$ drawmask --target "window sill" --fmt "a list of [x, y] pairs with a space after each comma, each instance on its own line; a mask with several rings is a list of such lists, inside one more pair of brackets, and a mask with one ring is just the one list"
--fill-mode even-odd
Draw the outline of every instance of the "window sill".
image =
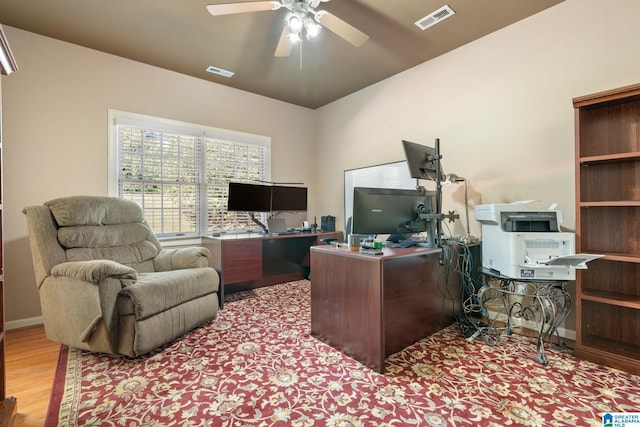
[[251, 229], [241, 230], [211, 233], [205, 236], [183, 236], [157, 237], [161, 245], [166, 248], [172, 247], [189, 246], [199, 246], [203, 244], [205, 239], [213, 237], [238, 236], [246, 236], [265, 235], [261, 230]]
[[193, 236], [191, 237], [174, 237], [158, 238], [159, 241], [163, 248], [168, 248], [184, 246], [198, 246], [202, 244], [202, 237], [198, 236]]

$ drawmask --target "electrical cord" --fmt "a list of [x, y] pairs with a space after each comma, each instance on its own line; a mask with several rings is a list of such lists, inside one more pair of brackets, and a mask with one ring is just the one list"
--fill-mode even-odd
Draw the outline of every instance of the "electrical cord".
[[479, 283], [472, 277], [473, 267], [473, 257], [470, 248], [456, 240], [451, 240], [447, 242], [448, 247], [454, 249], [457, 254], [457, 261], [455, 271], [459, 274], [462, 287], [462, 309], [457, 318], [457, 322], [461, 333], [469, 342], [479, 336], [489, 343], [491, 336], [488, 325], [482, 321], [486, 312], [481, 302], [478, 298], [478, 292], [483, 288], [483, 284]]
[[453, 259], [448, 246], [443, 245], [442, 248], [443, 257], [440, 262], [446, 261], [443, 264], [445, 268], [443, 275], [444, 281], [438, 281], [438, 289], [442, 297], [442, 308], [441, 313], [440, 326], [444, 328], [446, 321], [446, 309], [447, 301], [451, 301], [453, 312], [456, 312], [456, 302], [457, 298], [451, 292], [450, 280], [452, 269]]

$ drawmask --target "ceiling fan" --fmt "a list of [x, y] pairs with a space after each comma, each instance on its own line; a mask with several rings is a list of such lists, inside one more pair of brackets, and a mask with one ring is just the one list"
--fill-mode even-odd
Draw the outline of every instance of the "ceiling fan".
[[284, 8], [288, 11], [285, 17], [285, 24], [279, 41], [275, 51], [275, 57], [285, 57], [290, 55], [294, 45], [302, 41], [304, 37], [310, 39], [316, 36], [322, 27], [326, 28], [358, 48], [368, 40], [369, 36], [331, 13], [323, 10], [316, 10], [319, 4], [330, 0], [282, 0], [278, 1], [255, 1], [207, 5], [207, 10], [215, 16], [251, 12], [277, 10]]

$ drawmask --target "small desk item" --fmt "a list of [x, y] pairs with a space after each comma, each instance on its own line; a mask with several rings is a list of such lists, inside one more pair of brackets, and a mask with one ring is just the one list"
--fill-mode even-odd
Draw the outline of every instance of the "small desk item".
[[383, 251], [380, 247], [379, 249], [373, 248], [367, 248], [361, 247], [359, 251], [359, 252], [363, 254], [374, 255], [383, 255], [384, 252]]
[[[497, 345], [500, 340], [500, 336], [503, 331], [508, 334], [512, 333], [512, 318], [519, 318], [535, 322], [538, 334], [537, 345], [537, 359], [541, 364], [546, 365], [548, 360], [544, 350], [544, 341], [547, 340], [551, 344], [553, 336], [557, 337], [556, 348], [565, 348], [566, 344], [559, 335], [557, 328], [566, 318], [571, 309], [572, 303], [571, 296], [566, 290], [566, 282], [562, 281], [527, 279], [518, 279], [506, 277], [483, 267], [482, 274], [484, 285], [477, 291], [476, 295], [483, 315], [488, 323], [483, 335], [484, 341], [491, 345]], [[497, 325], [506, 319], [506, 324], [503, 328]]]
[[272, 234], [284, 233], [288, 231], [285, 220], [281, 218], [271, 218], [267, 220], [267, 222], [268, 232]]
[[385, 358], [455, 322], [456, 316], [460, 311], [461, 290], [459, 276], [451, 273], [448, 285], [445, 266], [440, 265], [441, 248], [382, 248], [382, 255], [372, 255], [350, 250], [346, 247], [325, 245], [311, 247], [311, 334], [358, 361], [380, 373], [384, 373]]

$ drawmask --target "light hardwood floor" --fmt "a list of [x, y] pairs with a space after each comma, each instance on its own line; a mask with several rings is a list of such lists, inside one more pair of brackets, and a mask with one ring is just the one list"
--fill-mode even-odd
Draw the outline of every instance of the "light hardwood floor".
[[17, 416], [13, 427], [43, 427], [51, 392], [60, 349], [60, 345], [51, 341], [46, 338], [43, 325], [6, 332], [6, 395], [15, 397], [17, 401]]

